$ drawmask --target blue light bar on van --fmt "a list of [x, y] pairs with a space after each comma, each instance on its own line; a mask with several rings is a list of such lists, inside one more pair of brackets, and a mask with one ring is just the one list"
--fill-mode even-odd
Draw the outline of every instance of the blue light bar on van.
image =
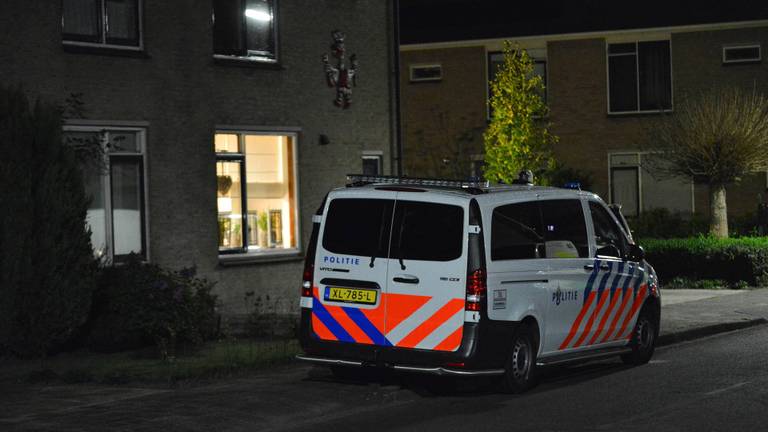
[[488, 181], [470, 180], [437, 179], [423, 178], [400, 177], [394, 176], [373, 176], [357, 174], [347, 174], [347, 180], [352, 184], [395, 184], [404, 185], [427, 186], [455, 187], [460, 188], [482, 188], [490, 186]]
[[568, 189], [581, 190], [581, 186], [580, 182], [569, 182], [564, 185], [565, 190], [566, 189]]

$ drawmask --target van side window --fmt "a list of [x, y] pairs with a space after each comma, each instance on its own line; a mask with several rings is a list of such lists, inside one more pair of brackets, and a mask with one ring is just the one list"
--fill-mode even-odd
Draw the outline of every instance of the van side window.
[[394, 201], [381, 199], [335, 199], [331, 201], [325, 223], [322, 245], [324, 249], [334, 253], [369, 257], [373, 256], [387, 258], [389, 234]]
[[620, 258], [626, 256], [628, 248], [626, 238], [606, 209], [598, 203], [590, 201], [589, 206], [595, 233], [595, 240], [597, 247], [597, 255], [604, 256], [608, 256]]
[[531, 259], [543, 257], [543, 251], [544, 239], [538, 202], [533, 201], [499, 206], [493, 210], [491, 233], [491, 260]]
[[589, 246], [583, 209], [579, 199], [561, 199], [557, 200], [544, 200], [540, 202], [547, 251], [546, 258], [587, 258], [589, 254]]
[[440, 261], [451, 261], [460, 258], [463, 250], [464, 224], [464, 210], [458, 206], [444, 204], [397, 200], [394, 228], [392, 234], [391, 258], [401, 258], [405, 260]]

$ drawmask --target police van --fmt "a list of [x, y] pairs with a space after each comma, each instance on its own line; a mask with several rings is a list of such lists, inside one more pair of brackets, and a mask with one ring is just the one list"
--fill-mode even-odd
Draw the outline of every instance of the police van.
[[646, 364], [653, 354], [660, 323], [660, 291], [654, 270], [644, 259], [643, 249], [636, 245], [618, 208], [607, 206], [597, 195], [582, 190], [533, 186], [522, 173], [516, 184], [491, 186], [486, 183], [389, 177], [348, 176], [348, 186], [331, 191], [313, 218], [313, 229], [306, 257], [300, 303], [301, 309], [300, 341], [304, 352], [298, 359], [331, 366], [336, 374], [354, 367], [385, 367], [403, 371], [460, 376], [497, 376], [505, 391], [521, 392], [534, 385], [537, 367], [618, 355], [627, 364]]

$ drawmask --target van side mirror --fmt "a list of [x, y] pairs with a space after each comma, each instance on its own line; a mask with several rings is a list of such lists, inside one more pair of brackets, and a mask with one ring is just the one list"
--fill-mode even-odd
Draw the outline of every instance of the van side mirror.
[[644, 260], [645, 256], [644, 250], [641, 246], [634, 244], [630, 244], [628, 253], [627, 258], [628, 260], [636, 262], [640, 262]]

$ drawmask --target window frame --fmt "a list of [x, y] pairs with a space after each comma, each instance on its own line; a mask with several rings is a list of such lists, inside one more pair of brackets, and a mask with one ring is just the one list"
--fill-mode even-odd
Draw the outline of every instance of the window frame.
[[[441, 63], [433, 63], [429, 64], [409, 64], [409, 82], [413, 83], [432, 82], [441, 82], [443, 78], [443, 68]], [[414, 78], [414, 70], [419, 69], [426, 69], [428, 68], [435, 68], [439, 69], [439, 76], [435, 77], [421, 78]]]
[[240, 146], [243, 135], [278, 136], [289, 137], [292, 148], [292, 160], [287, 162], [291, 165], [294, 176], [293, 181], [294, 207], [292, 211], [295, 224], [295, 232], [296, 246], [291, 248], [285, 248], [263, 251], [249, 250], [245, 233], [243, 248], [231, 248], [227, 250], [223, 250], [217, 246], [218, 261], [223, 265], [255, 261], [268, 261], [301, 258], [303, 251], [300, 206], [301, 199], [299, 184], [300, 180], [299, 165], [299, 128], [291, 128], [269, 127], [265, 128], [241, 126], [215, 126], [211, 141], [215, 162], [236, 160], [241, 161], [240, 173], [241, 177], [241, 194], [243, 218], [243, 227], [248, 228], [247, 197], [247, 178], [245, 174], [246, 166], [246, 155], [241, 150], [237, 153], [227, 152], [220, 153], [215, 151], [215, 135], [220, 134], [238, 134], [238, 146]]
[[107, 261], [112, 264], [120, 264], [123, 260], [115, 258], [114, 247], [113, 195], [112, 193], [111, 158], [122, 159], [139, 159], [141, 176], [140, 186], [142, 193], [141, 206], [141, 233], [142, 257], [145, 262], [150, 262], [151, 257], [150, 244], [150, 227], [149, 186], [147, 156], [147, 126], [144, 122], [134, 126], [131, 122], [92, 122], [82, 123], [66, 122], [62, 129], [63, 133], [71, 132], [100, 133], [113, 131], [122, 132], [136, 132], [138, 151], [134, 152], [119, 151], [113, 152], [105, 152], [108, 172], [101, 175], [100, 186], [104, 192], [105, 214], [105, 235], [107, 252], [106, 257]]
[[[752, 43], [750, 44], [744, 44], [724, 45], [722, 48], [722, 65], [747, 64], [756, 64], [762, 62], [762, 50], [761, 43]], [[757, 58], [738, 60], [727, 60], [726, 56], [727, 50], [746, 49], [750, 48], [757, 48], [758, 52]]]
[[[375, 160], [377, 164], [377, 175], [383, 175], [383, 151], [363, 151], [361, 158], [361, 166], [364, 165], [366, 160]], [[361, 169], [361, 173], [365, 174]]]
[[[492, 113], [491, 110], [490, 102], [491, 92], [491, 82], [495, 76], [492, 76], [491, 65], [491, 56], [498, 54], [503, 54], [503, 51], [486, 51], [486, 116], [486, 120], [490, 122]], [[548, 108], [549, 104], [549, 89], [548, 80], [549, 76], [548, 69], [548, 57], [535, 57], [529, 53], [529, 57], [533, 60], [533, 64], [544, 64], [544, 70], [543, 81], [544, 87], [544, 103]], [[542, 116], [534, 115], [535, 118], [539, 118]]]
[[144, 51], [144, 41], [143, 14], [144, 8], [143, 6], [144, 0], [135, 0], [137, 4], [137, 45], [130, 45], [110, 43], [107, 40], [108, 18], [106, 4], [106, 0], [97, 0], [100, 4], [100, 42], [66, 39], [67, 34], [64, 30], [64, 0], [61, 0], [60, 20], [61, 28], [62, 46], [98, 48], [108, 50], [115, 50], [140, 52]]
[[[605, 49], [606, 87], [606, 109], [609, 116], [633, 115], [638, 114], [644, 115], [649, 114], [670, 113], [674, 111], [674, 91], [673, 54], [671, 38], [665, 39], [642, 40], [605, 42]], [[670, 108], [659, 110], [641, 110], [640, 91], [640, 67], [639, 44], [646, 42], [667, 42], [669, 47], [669, 61], [670, 65], [669, 69], [670, 89]], [[627, 56], [631, 55], [635, 57], [635, 89], [637, 110], [632, 110], [612, 111], [611, 106], [610, 85], [611, 81], [610, 74], [610, 57]], [[634, 53], [624, 53], [610, 54], [609, 50], [611, 45], [621, 45], [624, 44], [635, 44], [635, 49]]]
[[[279, 65], [281, 61], [280, 52], [280, 32], [279, 28], [280, 4], [279, 0], [270, 0], [274, 3], [272, 7], [273, 13], [272, 23], [273, 27], [274, 51], [274, 58], [270, 58], [265, 56], [251, 55], [246, 54], [250, 51], [247, 46], [247, 40], [243, 43], [245, 44], [246, 55], [233, 55], [217, 53], [214, 38], [216, 37], [214, 28], [215, 24], [215, 13], [213, 3], [211, 3], [211, 24], [213, 56], [214, 60], [240, 62], [247, 64], [275, 65]], [[240, 34], [241, 40], [247, 39], [247, 28], [246, 30], [245, 25]], [[245, 2], [243, 2], [243, 17], [245, 13]]]

